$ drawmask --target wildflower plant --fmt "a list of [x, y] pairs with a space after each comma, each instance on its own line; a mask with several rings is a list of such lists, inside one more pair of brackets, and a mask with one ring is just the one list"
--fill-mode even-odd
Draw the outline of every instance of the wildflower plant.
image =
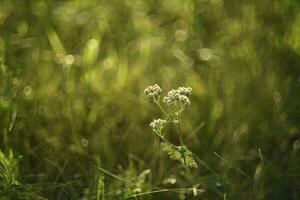
[[[151, 101], [159, 108], [162, 113], [164, 117], [163, 119], [156, 119], [151, 122], [149, 126], [151, 127], [153, 132], [161, 139], [161, 150], [167, 154], [171, 159], [181, 161], [186, 167], [198, 168], [197, 164], [194, 159], [193, 153], [185, 146], [181, 132], [181, 119], [182, 113], [190, 103], [189, 97], [192, 92], [192, 88], [188, 87], [180, 87], [177, 89], [173, 89], [168, 92], [167, 96], [163, 97], [162, 102], [169, 108], [170, 112], [168, 112], [163, 106], [161, 102], [161, 94], [162, 90], [159, 85], [155, 84], [147, 87], [144, 91]], [[169, 124], [172, 125], [176, 130], [179, 142], [179, 145], [175, 145], [166, 138], [163, 131], [164, 127]]]

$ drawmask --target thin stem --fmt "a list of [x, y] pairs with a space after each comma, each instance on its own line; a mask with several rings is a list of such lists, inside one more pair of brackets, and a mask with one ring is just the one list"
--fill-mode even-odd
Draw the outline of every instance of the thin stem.
[[154, 100], [155, 104], [159, 107], [163, 114], [172, 122], [173, 122], [173, 120], [162, 107], [159, 102], [160, 101]]
[[[142, 193], [136, 194], [125, 198], [128, 199], [133, 198], [135, 197], [147, 195], [156, 193], [169, 192], [193, 192], [195, 189], [192, 188], [176, 188], [172, 189], [160, 189], [149, 191], [147, 191]], [[196, 191], [201, 193], [206, 191], [203, 189], [196, 189], [197, 190]]]
[[183, 146], [184, 145], [183, 138], [181, 134], [181, 109], [179, 113], [178, 111], [178, 123], [175, 123], [174, 121], [167, 113], [161, 105], [159, 101], [160, 100], [154, 100], [154, 102], [159, 108], [162, 112], [172, 123], [177, 129], [177, 134], [179, 139], [180, 145], [181, 146]]
[[118, 176], [114, 174], [99, 166], [97, 166], [97, 170], [98, 169], [102, 172], [114, 178], [124, 182], [127, 183], [131, 182]]
[[215, 155], [227, 164], [238, 172], [242, 175], [248, 178], [252, 178], [244, 172], [238, 168], [236, 167], [227, 160], [225, 159], [220, 155], [216, 152], [214, 152]]
[[181, 132], [181, 112], [179, 112], [178, 115], [178, 119], [177, 132], [179, 139], [180, 145], [183, 146], [184, 146], [183, 139]]
[[170, 116], [164, 109], [161, 105], [159, 101], [155, 100], [154, 101], [155, 103], [159, 108], [163, 114], [167, 117], [169, 121], [171, 121], [173, 125], [177, 128], [178, 128], [178, 127], [174, 121]]
[[155, 132], [157, 136], [163, 140], [163, 141], [171, 146], [176, 149], [178, 149], [178, 146], [175, 145], [170, 142], [166, 139], [160, 134], [159, 134], [156, 132]]

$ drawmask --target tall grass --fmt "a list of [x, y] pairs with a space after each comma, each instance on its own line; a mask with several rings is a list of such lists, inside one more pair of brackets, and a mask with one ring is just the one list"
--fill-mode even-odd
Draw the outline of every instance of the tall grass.
[[[0, 146], [1, 152], [0, 157], [0, 199], [159, 199], [299, 199], [299, 139], [300, 93], [299, 89], [300, 19], [300, 8], [297, 0], [266, 1], [206, 0], [201, 1], [185, 0], [156, 1], [152, 0], [84, 0], [65, 1], [1, 0], [0, 5]], [[185, 144], [195, 156], [199, 168], [187, 170], [183, 165], [170, 159], [161, 151], [159, 142], [148, 125], [160, 113], [149, 102], [143, 93], [144, 88], [157, 82], [165, 91], [184, 85], [193, 87], [193, 94], [189, 97], [192, 103], [186, 110], [187, 114], [181, 124], [181, 133]], [[178, 139], [173, 129], [167, 129], [170, 142], [177, 144]]]

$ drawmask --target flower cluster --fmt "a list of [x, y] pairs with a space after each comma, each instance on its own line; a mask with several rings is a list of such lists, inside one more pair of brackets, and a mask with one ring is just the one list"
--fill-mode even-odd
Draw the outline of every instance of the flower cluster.
[[179, 94], [187, 96], [190, 96], [192, 91], [192, 88], [190, 87], [179, 87], [177, 90]]
[[[156, 119], [151, 122], [149, 126], [150, 126], [155, 134], [162, 140], [161, 145], [161, 150], [168, 154], [171, 159], [181, 161], [185, 165], [189, 167], [198, 168], [197, 164], [195, 161], [193, 153], [189, 150], [187, 148], [184, 144], [183, 138], [181, 132], [181, 115], [182, 111], [187, 107], [185, 106], [190, 105], [189, 95], [190, 97], [192, 90], [190, 87], [180, 87], [175, 90], [174, 88], [168, 92], [167, 96], [163, 98], [163, 102], [169, 106], [174, 105], [170, 109], [166, 110], [164, 108], [161, 104], [160, 97], [162, 90], [159, 85], [155, 84], [146, 88], [144, 91], [147, 96], [153, 100], [153, 101], [160, 110], [165, 117], [165, 119]], [[180, 145], [176, 145], [171, 142], [168, 139], [162, 131], [166, 124], [169, 123], [175, 127], [177, 131], [177, 134]]]
[[190, 87], [179, 87], [179, 88], [175, 90], [173, 88], [172, 90], [168, 92], [168, 94], [163, 100], [168, 106], [173, 105], [177, 102], [181, 102], [184, 105], [190, 105], [190, 101], [188, 97], [191, 94], [192, 90]]
[[144, 92], [147, 96], [151, 98], [155, 98], [159, 96], [161, 94], [162, 90], [159, 85], [155, 84], [151, 86], [148, 86], [144, 91]]
[[155, 119], [155, 120], [151, 122], [149, 126], [151, 127], [154, 132], [160, 133], [164, 126], [167, 121], [162, 119]]

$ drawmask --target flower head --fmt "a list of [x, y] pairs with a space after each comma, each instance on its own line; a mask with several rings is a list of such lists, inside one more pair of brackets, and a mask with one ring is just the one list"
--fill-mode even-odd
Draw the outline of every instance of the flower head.
[[185, 105], [190, 105], [190, 101], [188, 97], [184, 95], [180, 95], [178, 98], [179, 101]]
[[151, 127], [154, 132], [160, 133], [164, 126], [167, 121], [162, 119], [156, 119], [152, 121], [149, 126]]
[[177, 90], [179, 94], [187, 96], [191, 95], [192, 89], [191, 87], [179, 87]]
[[144, 93], [150, 98], [155, 98], [159, 97], [162, 91], [162, 90], [159, 85], [155, 84], [151, 86], [148, 86], [144, 91]]
[[184, 105], [190, 105], [190, 101], [188, 97], [191, 94], [192, 90], [190, 87], [179, 87], [179, 88], [175, 90], [173, 88], [172, 90], [168, 92], [168, 94], [163, 100], [168, 106], [176, 104], [176, 102], [179, 102], [183, 104]]

